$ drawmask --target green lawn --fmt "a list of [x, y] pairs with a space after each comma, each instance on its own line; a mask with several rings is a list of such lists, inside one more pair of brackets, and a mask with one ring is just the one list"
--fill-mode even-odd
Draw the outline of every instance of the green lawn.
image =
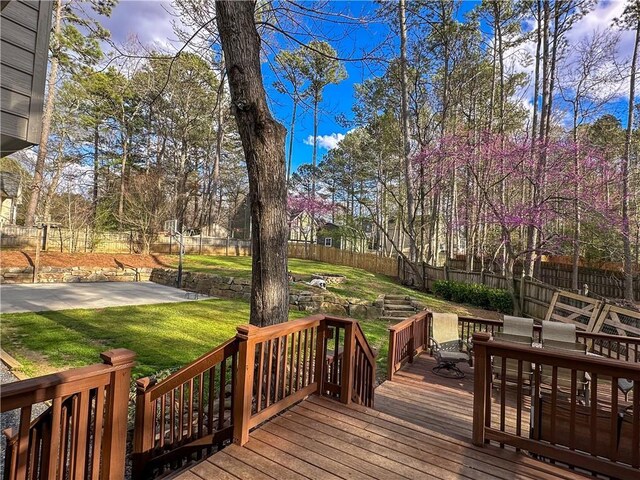
[[[162, 370], [173, 369], [184, 365], [235, 335], [237, 325], [247, 323], [249, 312], [249, 304], [241, 300], [216, 299], [192, 302], [106, 308], [102, 309], [79, 309], [51, 312], [7, 314], [2, 316], [1, 342], [3, 348], [23, 364], [23, 374], [31, 376], [47, 373], [51, 371], [97, 363], [101, 352], [113, 348], [127, 348], [136, 351], [138, 364], [134, 371], [134, 377], [149, 375]], [[371, 344], [379, 350], [379, 362], [381, 367], [386, 366], [387, 321], [363, 321], [362, 326]], [[309, 314], [291, 311], [290, 319], [300, 318]]]
[[[100, 352], [117, 347], [132, 349], [138, 356], [134, 376], [139, 377], [185, 365], [235, 335], [237, 326], [248, 322], [249, 304], [243, 300], [214, 299], [202, 301], [153, 305], [117, 307], [102, 309], [83, 309], [49, 312], [10, 314], [3, 315], [0, 336], [2, 348], [22, 362], [24, 375], [32, 376], [72, 367], [82, 366], [98, 362]], [[347, 283], [327, 287], [329, 291], [344, 297], [355, 297], [372, 301], [380, 294], [406, 294], [423, 301], [429, 309], [497, 319], [497, 314], [450, 302], [398, 285], [393, 279], [354, 268], [296, 259], [289, 259], [289, 269], [296, 275], [309, 277], [313, 273], [333, 273], [346, 275]], [[186, 256], [185, 266], [187, 270], [246, 277], [250, 276], [251, 257]], [[359, 319], [370, 344], [378, 351], [378, 375], [381, 379], [385, 373], [388, 342], [388, 327], [395, 322]], [[304, 312], [290, 311], [290, 320], [308, 315]], [[302, 282], [295, 289], [309, 289]]]

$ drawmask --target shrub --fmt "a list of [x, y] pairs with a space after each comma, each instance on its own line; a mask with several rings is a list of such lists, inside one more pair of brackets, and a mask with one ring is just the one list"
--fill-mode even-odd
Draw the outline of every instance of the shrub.
[[513, 310], [513, 302], [511, 296], [508, 291], [500, 289], [489, 289], [488, 293], [489, 305], [491, 309], [507, 314], [511, 314]]
[[441, 298], [458, 303], [466, 303], [483, 308], [498, 311], [503, 313], [510, 314], [513, 310], [512, 298], [506, 290], [490, 288], [482, 284], [469, 284], [460, 282], [446, 281], [434, 281], [433, 288], [433, 293]]
[[434, 282], [433, 287], [433, 293], [437, 296], [444, 298], [446, 300], [451, 300], [452, 292], [452, 282], [440, 280]]

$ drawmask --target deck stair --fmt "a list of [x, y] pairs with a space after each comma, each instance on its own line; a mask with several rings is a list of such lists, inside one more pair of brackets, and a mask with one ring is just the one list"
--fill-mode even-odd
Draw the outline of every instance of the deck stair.
[[418, 311], [417, 302], [409, 296], [405, 295], [385, 295], [382, 304], [382, 319], [390, 320], [396, 322], [398, 322], [413, 315]]

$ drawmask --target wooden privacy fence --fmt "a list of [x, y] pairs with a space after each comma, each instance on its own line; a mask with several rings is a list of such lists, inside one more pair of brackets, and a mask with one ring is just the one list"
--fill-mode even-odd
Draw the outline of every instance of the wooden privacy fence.
[[381, 274], [394, 277], [398, 277], [398, 262], [395, 257], [386, 257], [365, 253], [360, 253], [329, 247], [312, 244], [302, 244], [290, 243], [288, 247], [288, 253], [289, 257], [316, 261], [362, 269], [372, 273]]
[[375, 356], [356, 320], [322, 315], [315, 315], [303, 319], [267, 327], [239, 326], [237, 336], [154, 386], [149, 378], [138, 380], [133, 460], [134, 474], [138, 477], [150, 476], [198, 458], [229, 441], [242, 445], [248, 441], [250, 430], [313, 393], [330, 397], [347, 404], [352, 402], [373, 407], [375, 380]]
[[[574, 352], [532, 347], [514, 343], [493, 341], [489, 332], [473, 334], [474, 373], [473, 443], [480, 446], [490, 442], [502, 447], [506, 445], [585, 470], [621, 479], [637, 479], [640, 475], [640, 363], [620, 361], [583, 354], [578, 358]], [[618, 382], [622, 379], [634, 381], [630, 399], [624, 397]], [[508, 361], [513, 367], [513, 375], [506, 372]]]
[[[142, 253], [144, 249], [143, 234], [135, 230], [111, 232], [99, 232], [88, 229], [49, 228], [45, 230], [33, 227], [5, 226], [0, 229], [0, 248], [5, 249], [22, 249], [35, 250], [38, 241], [42, 248], [48, 251], [75, 253]], [[190, 254], [224, 255], [229, 256], [246, 256], [251, 254], [251, 246], [250, 241], [233, 238], [219, 238], [200, 235], [183, 237], [184, 249], [185, 253]], [[156, 253], [175, 254], [179, 253], [179, 245], [174, 238], [164, 233], [147, 234], [149, 245], [149, 253]]]
[[[124, 478], [128, 404], [130, 380], [135, 354], [126, 349], [116, 349], [101, 354], [104, 363], [4, 385], [0, 394], [2, 414], [19, 408], [19, 426], [17, 432], [10, 429], [3, 431], [7, 441], [5, 455], [5, 479], [49, 479], [64, 478], [117, 480]], [[49, 401], [52, 405], [36, 418], [32, 419], [33, 405]]]
[[[399, 259], [398, 276], [402, 282], [411, 285], [421, 286], [424, 278], [424, 285], [427, 290], [432, 291], [434, 281], [447, 280], [465, 283], [483, 284], [492, 288], [507, 289], [507, 281], [505, 276], [483, 272], [464, 270], [464, 261], [450, 260], [448, 267], [436, 267], [423, 263], [416, 264], [417, 276], [410, 264]], [[515, 272], [516, 277], [514, 281], [515, 291], [520, 293], [520, 300], [525, 308], [535, 311], [535, 300], [542, 301], [540, 290], [546, 291], [542, 297], [550, 297], [558, 288], [571, 289], [571, 266], [553, 263], [543, 263], [540, 276], [534, 280], [530, 279], [524, 280], [525, 285], [521, 286], [521, 270]], [[608, 298], [624, 298], [624, 284], [622, 272], [580, 267], [579, 283], [580, 287], [586, 284], [591, 293]], [[640, 300], [640, 275], [635, 274], [633, 289], [636, 302]], [[461, 269], [451, 268], [450, 265], [461, 266]], [[532, 290], [538, 290], [538, 295], [533, 294]], [[538, 315], [534, 318], [545, 318]]]

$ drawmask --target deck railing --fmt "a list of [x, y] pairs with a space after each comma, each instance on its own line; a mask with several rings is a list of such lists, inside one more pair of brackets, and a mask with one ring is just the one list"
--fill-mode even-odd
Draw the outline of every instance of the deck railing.
[[[392, 380], [395, 373], [406, 363], [412, 363], [414, 357], [421, 352], [430, 348], [431, 328], [432, 315], [430, 311], [423, 311], [395, 325], [389, 327], [389, 341], [387, 375], [387, 380]], [[459, 328], [462, 341], [465, 343], [471, 339], [475, 332], [488, 332], [493, 334], [501, 330], [503, 322], [499, 320], [485, 319], [473, 317], [459, 317]], [[539, 341], [541, 328], [537, 326], [534, 331], [534, 340]]]
[[[394, 375], [404, 364], [413, 362], [413, 358], [421, 352], [429, 348], [431, 331], [431, 312], [423, 311], [394, 325], [389, 328], [389, 341], [387, 375], [387, 380], [392, 380]], [[594, 333], [576, 330], [576, 342], [586, 344], [589, 352], [595, 353], [603, 357], [627, 361], [634, 363], [640, 363], [640, 337], [636, 336], [612, 335], [604, 333]], [[470, 341], [474, 333], [481, 332], [486, 332], [492, 335], [502, 330], [503, 320], [484, 319], [473, 317], [459, 317], [459, 328], [461, 338], [465, 344]], [[541, 342], [541, 325], [534, 325], [533, 340], [536, 344]]]
[[[490, 333], [477, 333], [473, 335], [474, 353], [474, 391], [473, 442], [477, 445], [494, 442], [502, 447], [509, 446], [583, 470], [623, 479], [638, 479], [640, 464], [640, 364], [558, 350], [544, 349], [491, 340]], [[635, 382], [630, 396], [624, 398], [619, 386], [619, 380], [630, 380]]]
[[233, 390], [235, 381], [239, 339], [234, 337], [159, 383], [148, 377], [136, 381], [137, 390], [134, 438], [133, 472], [136, 479], [161, 473], [167, 468], [173, 468], [192, 459], [199, 459], [233, 437]]
[[[103, 363], [3, 385], [1, 393], [0, 409], [2, 413], [19, 409], [19, 426], [17, 432], [8, 429], [3, 432], [7, 439], [4, 479], [39, 479], [70, 478], [116, 480], [124, 478], [125, 468], [125, 452], [130, 378], [135, 356], [133, 352], [123, 349], [116, 349], [102, 353]], [[51, 402], [51, 406], [32, 421], [33, 406], [43, 402]]]
[[231, 440], [240, 445], [248, 442], [250, 430], [313, 393], [329, 396], [341, 402], [373, 406], [373, 390], [375, 386], [375, 356], [357, 322], [351, 319], [319, 315], [262, 328], [246, 325], [238, 327], [236, 337], [155, 385], [149, 378], [138, 380], [136, 423], [134, 434], [134, 472], [137, 477], [151, 476], [197, 458]]

